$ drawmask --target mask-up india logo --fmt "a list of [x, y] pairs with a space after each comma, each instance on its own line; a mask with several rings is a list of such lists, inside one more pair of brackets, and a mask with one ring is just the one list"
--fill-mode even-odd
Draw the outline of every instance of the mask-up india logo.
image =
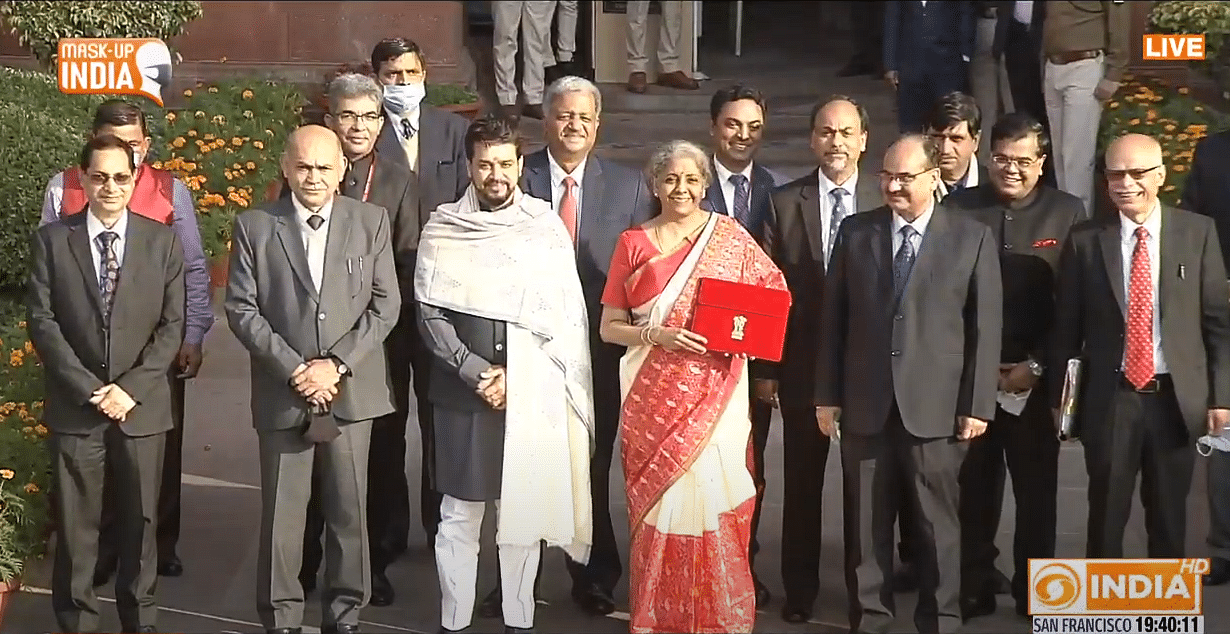
[[135, 95], [148, 97], [160, 107], [164, 105], [162, 94], [170, 85], [172, 61], [168, 47], [161, 40], [137, 38], [75, 38], [59, 40], [57, 65], [59, 90], [67, 94]]

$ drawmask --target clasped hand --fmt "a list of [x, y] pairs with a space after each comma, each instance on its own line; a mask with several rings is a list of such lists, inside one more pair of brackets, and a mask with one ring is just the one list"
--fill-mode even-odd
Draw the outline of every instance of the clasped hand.
[[94, 391], [89, 402], [105, 415], [118, 422], [124, 422], [127, 414], [135, 407], [136, 401], [121, 388], [114, 384], [108, 384]]
[[338, 386], [341, 376], [335, 363], [329, 359], [316, 359], [300, 365], [292, 374], [291, 383], [298, 393], [315, 406], [327, 406], [338, 393]]
[[506, 398], [505, 367], [493, 365], [479, 375], [480, 379], [476, 391], [493, 409], [502, 410], [506, 408]]

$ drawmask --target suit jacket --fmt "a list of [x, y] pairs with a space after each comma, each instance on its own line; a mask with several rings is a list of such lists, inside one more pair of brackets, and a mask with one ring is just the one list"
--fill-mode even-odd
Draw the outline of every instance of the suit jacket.
[[289, 383], [293, 371], [302, 363], [317, 358], [336, 357], [350, 369], [330, 409], [340, 421], [368, 420], [394, 411], [383, 342], [399, 318], [401, 298], [396, 277], [388, 214], [383, 208], [341, 196], [334, 197], [325, 251], [324, 274], [321, 293], [316, 292], [292, 201], [284, 199], [242, 213], [235, 219], [225, 308], [230, 327], [251, 355], [252, 413], [257, 430], [292, 429], [304, 423], [308, 405]]
[[1230, 261], [1230, 179], [1226, 178], [1227, 172], [1226, 165], [1230, 164], [1230, 131], [1222, 131], [1204, 138], [1195, 146], [1191, 170], [1183, 186], [1181, 207], [1213, 219], [1220, 241], [1220, 246], [1224, 261]]
[[[804, 407], [811, 405], [814, 397], [818, 331], [815, 322], [821, 311], [825, 277], [825, 237], [820, 214], [829, 213], [827, 202], [823, 211], [821, 202], [828, 194], [819, 192], [818, 170], [811, 170], [808, 174], [785, 185], [772, 193], [768, 210], [769, 218], [763, 246], [783, 274], [793, 298], [788, 320], [787, 333], [782, 360], [777, 363], [759, 360], [749, 366], [753, 378], [779, 379], [779, 395], [783, 403]], [[880, 201], [856, 194], [855, 209], [866, 210], [878, 205]]]
[[[1008, 33], [1010, 24], [1015, 20], [1014, 16], [1015, 0], [1000, 0], [995, 3], [997, 7], [997, 19], [996, 30], [993, 42], [993, 56], [998, 59], [1002, 56], [1007, 46]], [[1030, 49], [1041, 64], [1041, 57], [1043, 30], [1042, 25], [1045, 18], [1047, 2], [1035, 1], [1032, 5], [1032, 18], [1028, 34]]]
[[30, 337], [45, 368], [45, 416], [48, 426], [59, 434], [87, 434], [100, 426], [116, 424], [88, 402], [94, 391], [106, 384], [116, 384], [138, 403], [118, 428], [129, 436], [148, 436], [172, 429], [170, 386], [166, 378], [182, 343], [185, 317], [184, 258], [180, 243], [168, 226], [129, 212], [125, 248], [109, 328], [104, 325], [98, 279], [86, 223], [88, 212], [69, 216], [38, 229], [32, 237], [32, 265], [27, 291], [27, 325]]
[[[586, 161], [581, 183], [582, 195], [577, 242], [577, 264], [586, 302], [594, 351], [603, 350], [618, 357], [622, 353], [619, 348], [602, 342], [598, 337], [601, 310], [601, 298], [618, 238], [623, 231], [649, 220], [656, 212], [655, 203], [640, 172], [591, 154]], [[523, 191], [534, 197], [553, 202], [549, 159], [545, 148], [525, 156], [523, 173], [520, 185]]]
[[967, 0], [928, 2], [926, 6], [916, 0], [885, 2], [884, 42], [884, 65], [887, 71], [897, 70], [902, 81], [922, 79], [929, 71], [940, 69], [950, 71], [963, 67], [973, 58], [976, 20], [973, 5]]
[[[750, 222], [744, 227], [757, 242], [763, 242], [768, 229], [766, 224], [770, 218], [770, 197], [776, 185], [773, 173], [758, 162], [753, 162], [749, 196]], [[733, 210], [727, 208], [721, 185], [716, 179], [707, 188], [705, 197], [702, 201], [701, 206], [713, 212], [733, 217]], [[709, 166], [713, 170], [713, 158]]]
[[885, 206], [848, 217], [842, 224], [825, 284], [816, 383], [816, 405], [840, 406], [842, 432], [869, 435], [883, 431], [895, 399], [904, 426], [912, 435], [924, 438], [950, 437], [956, 433], [956, 417], [968, 416], [990, 422], [995, 415], [1002, 315], [1001, 275], [997, 248], [990, 228], [936, 204], [900, 303], [894, 304], [892, 226], [894, 212]]
[[[1161, 343], [1179, 406], [1193, 439], [1204, 433], [1207, 408], [1230, 408], [1230, 305], [1227, 301], [1226, 270], [1213, 220], [1190, 212], [1163, 206], [1159, 253], [1158, 303]], [[1078, 432], [1084, 443], [1108, 443], [1115, 420], [1111, 406], [1120, 379], [1125, 343], [1124, 271], [1131, 265], [1123, 263], [1119, 213], [1111, 217], [1085, 221], [1074, 227], [1060, 258], [1056, 320], [1052, 338], [1050, 366], [1061, 367], [1072, 357], [1083, 357], [1082, 383], [1077, 414]], [[1059, 407], [1063, 373], [1050, 373], [1051, 406]]]
[[[465, 137], [469, 124], [462, 116], [428, 105], [421, 105], [419, 129], [416, 133], [419, 143], [418, 163], [419, 227], [425, 225], [432, 212], [441, 204], [454, 202], [460, 199], [470, 184]], [[409, 170], [397, 131], [386, 122], [377, 140], [376, 148], [380, 155], [397, 159], [404, 168]]]

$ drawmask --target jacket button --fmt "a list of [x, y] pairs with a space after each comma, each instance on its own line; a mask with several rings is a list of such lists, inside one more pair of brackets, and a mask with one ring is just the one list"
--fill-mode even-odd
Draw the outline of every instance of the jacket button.
[[326, 319], [326, 314], [322, 312], [318, 314], [318, 320], [320, 320], [322, 321]]
[[1005, 215], [1005, 220], [1007, 221], [1011, 221], [1014, 219], [1012, 215]]
[[1013, 248], [1011, 244], [1009, 243], [1005, 243], [1002, 247], [1006, 250], [1010, 250]]
[[892, 351], [891, 352], [891, 356], [897, 357], [895, 356], [900, 356], [901, 352], [898, 350], [894, 350]]
[[494, 347], [496, 351], [502, 351], [503, 347], [503, 345], [499, 343], [496, 343]]
[[904, 314], [896, 314], [894, 317], [895, 320], [901, 320], [904, 318], [903, 315]]

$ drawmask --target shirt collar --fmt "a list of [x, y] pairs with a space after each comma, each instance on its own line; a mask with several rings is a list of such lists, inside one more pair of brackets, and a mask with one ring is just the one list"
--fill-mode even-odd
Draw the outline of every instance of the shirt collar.
[[[313, 213], [301, 203], [297, 197], [292, 192], [291, 199], [292, 203], [296, 212], [296, 215], [301, 224], [306, 225], [308, 219]], [[331, 198], [320, 210], [315, 213], [321, 216], [325, 222], [329, 221], [331, 214], [334, 198]]]
[[580, 162], [571, 173], [566, 172], [553, 157], [549, 149], [545, 151], [548, 159], [551, 182], [553, 189], [558, 188], [566, 176], [572, 176], [578, 187], [582, 183], [588, 159], [588, 155], [580, 161]]
[[109, 228], [105, 227], [95, 214], [91, 212], [87, 209], [86, 213], [87, 217], [86, 222], [88, 234], [92, 242], [97, 236], [106, 231], [110, 231], [116, 233], [119, 241], [123, 241], [126, 237], [127, 227], [129, 216], [129, 211], [126, 207], [116, 222], [113, 226]]
[[1155, 201], [1153, 209], [1143, 224], [1138, 224], [1119, 211], [1121, 235], [1121, 240], [1125, 243], [1134, 244], [1135, 240], [1135, 232], [1137, 228], [1142, 226], [1147, 230], [1150, 240], [1158, 239], [1160, 235], [1162, 219], [1162, 214], [1160, 202]]
[[826, 197], [831, 197], [831, 193], [833, 189], [840, 187], [846, 190], [847, 194], [853, 197], [857, 189], [859, 174], [857, 169], [844, 183], [839, 185], [835, 183], [824, 174], [822, 170], [817, 170], [819, 184], [818, 187], [821, 194]]
[[[735, 173], [726, 168], [715, 156], [711, 159], [714, 167], [716, 178], [719, 184], [723, 185], [730, 182], [730, 179]], [[739, 173], [745, 177], [750, 185], [754, 163], [751, 162]]]
[[912, 222], [907, 223], [904, 218], [895, 212], [893, 212], [893, 227], [894, 235], [898, 235], [901, 229], [908, 224], [914, 228], [920, 236], [924, 236], [934, 211], [934, 203], [922, 214]]

